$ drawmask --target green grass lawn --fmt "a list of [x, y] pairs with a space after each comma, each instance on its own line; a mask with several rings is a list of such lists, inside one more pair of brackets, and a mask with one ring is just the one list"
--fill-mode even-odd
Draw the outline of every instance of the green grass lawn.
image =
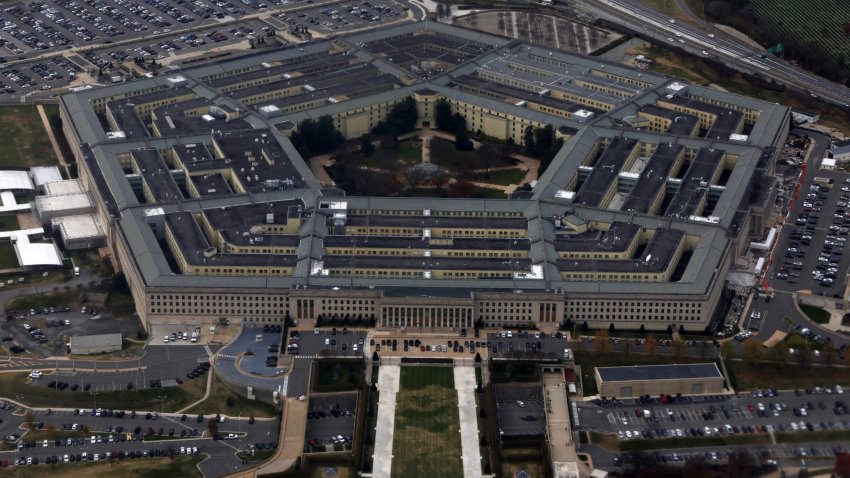
[[[20, 401], [28, 405], [38, 407], [68, 407], [91, 408], [95, 398], [98, 407], [125, 410], [162, 410], [162, 403], [159, 396], [165, 395], [164, 408], [166, 412], [174, 412], [201, 398], [204, 394], [206, 386], [205, 378], [189, 380], [181, 386], [157, 389], [125, 390], [99, 393], [94, 398], [91, 393], [79, 391], [74, 392], [69, 388], [63, 391], [27, 383], [27, 372], [21, 373], [8, 373], [0, 374], [0, 396], [9, 397], [21, 397]], [[54, 380], [50, 375], [46, 375], [39, 380], [44, 381]], [[61, 380], [72, 380], [68, 376]]]
[[830, 318], [830, 313], [825, 310], [818, 307], [807, 305], [801, 305], [801, 308], [806, 315], [814, 322], [820, 324], [824, 324], [829, 322]]
[[269, 418], [278, 416], [279, 414], [272, 405], [258, 401], [245, 398], [233, 392], [224, 385], [218, 378], [214, 376], [211, 385], [210, 395], [207, 399], [196, 406], [185, 412], [188, 414], [202, 414], [206, 415], [215, 414], [221, 414], [233, 417], [240, 416], [244, 417]]
[[14, 269], [19, 267], [16, 254], [12, 245], [10, 242], [0, 242], [0, 269]]
[[732, 374], [740, 390], [748, 390], [770, 388], [782, 389], [811, 388], [818, 386], [824, 387], [839, 384], [846, 386], [850, 385], [850, 369], [841, 367], [811, 366], [805, 366], [797, 364], [785, 364], [763, 363], [747, 365], [740, 361], [726, 361], [727, 370]]
[[176, 456], [172, 458], [147, 458], [143, 460], [122, 460], [74, 463], [65, 463], [60, 466], [29, 466], [4, 468], [3, 478], [95, 478], [121, 476], [137, 478], [181, 478], [202, 477], [196, 465], [207, 457], [200, 455]]
[[470, 175], [468, 179], [475, 182], [480, 182], [508, 186], [506, 185], [521, 184], [525, 177], [526, 172], [518, 168], [511, 168], [502, 170], [494, 171], [487, 173], [479, 173], [472, 175]]
[[5, 106], [0, 108], [0, 168], [27, 168], [33, 166], [46, 166], [58, 164], [51, 145], [37, 111], [34, 106]]
[[319, 360], [313, 363], [313, 373], [312, 388], [314, 392], [332, 392], [358, 390], [362, 388], [364, 361], [356, 359], [354, 360]]
[[394, 442], [393, 447], [392, 476], [407, 477], [436, 477], [447, 478], [463, 476], [457, 395], [454, 389], [453, 369], [449, 367], [401, 367], [400, 390], [397, 396]]
[[0, 231], [10, 231], [19, 230], [20, 226], [16, 216], [17, 215], [11, 214], [8, 215], [0, 216]]

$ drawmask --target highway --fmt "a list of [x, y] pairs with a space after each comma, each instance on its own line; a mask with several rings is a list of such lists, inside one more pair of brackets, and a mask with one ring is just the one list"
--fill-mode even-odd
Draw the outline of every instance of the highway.
[[702, 29], [678, 21], [674, 22], [666, 15], [631, 0], [581, 0], [581, 5], [602, 18], [618, 23], [662, 42], [682, 39], [686, 43], [675, 41], [676, 45], [684, 48], [700, 56], [700, 51], [706, 51], [709, 57], [717, 57], [730, 63], [739, 70], [757, 73], [808, 93], [817, 95], [827, 101], [846, 107], [850, 104], [850, 88], [836, 83], [797, 67], [772, 55], [762, 58], [763, 49], [756, 48], [706, 23]]

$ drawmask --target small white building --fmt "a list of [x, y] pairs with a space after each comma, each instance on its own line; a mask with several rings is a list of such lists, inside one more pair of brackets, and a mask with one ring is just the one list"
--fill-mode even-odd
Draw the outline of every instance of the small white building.
[[114, 334], [89, 335], [85, 336], [71, 336], [69, 345], [70, 353], [78, 355], [85, 355], [118, 351], [122, 349], [122, 336], [119, 332]]
[[838, 162], [844, 162], [850, 160], [850, 140], [843, 140], [832, 143], [832, 144], [828, 152], [829, 157], [836, 160]]
[[817, 123], [819, 120], [819, 114], [806, 111], [794, 108], [792, 108], [792, 122], [796, 125], [804, 124], [809, 123]]
[[820, 169], [826, 171], [835, 171], [836, 169], [836, 160], [833, 158], [824, 158], [821, 163], [821, 165]]

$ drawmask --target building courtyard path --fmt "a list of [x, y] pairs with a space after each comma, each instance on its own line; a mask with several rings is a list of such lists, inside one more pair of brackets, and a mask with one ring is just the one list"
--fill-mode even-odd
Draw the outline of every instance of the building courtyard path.
[[477, 408], [475, 398], [476, 380], [474, 366], [456, 366], [453, 370], [455, 387], [457, 391], [462, 451], [463, 474], [464, 478], [482, 478], [481, 457], [479, 445], [479, 433], [477, 419]]
[[400, 386], [400, 375], [401, 367], [397, 365], [381, 365], [379, 369], [378, 383], [379, 397], [375, 444], [373, 460], [373, 469], [372, 478], [391, 478], [394, 428], [396, 404], [396, 399]]

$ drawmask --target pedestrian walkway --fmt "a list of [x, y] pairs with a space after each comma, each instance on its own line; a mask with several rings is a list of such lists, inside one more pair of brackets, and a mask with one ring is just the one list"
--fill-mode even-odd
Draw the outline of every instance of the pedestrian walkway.
[[476, 387], [475, 368], [471, 366], [457, 366], [453, 369], [455, 386], [458, 396], [458, 402], [462, 452], [463, 474], [464, 478], [482, 478], [477, 418], [477, 408], [475, 400], [475, 391]]
[[381, 365], [379, 369], [378, 385], [379, 395], [375, 445], [373, 460], [373, 478], [391, 478], [393, 441], [396, 400], [400, 385], [400, 365]]

